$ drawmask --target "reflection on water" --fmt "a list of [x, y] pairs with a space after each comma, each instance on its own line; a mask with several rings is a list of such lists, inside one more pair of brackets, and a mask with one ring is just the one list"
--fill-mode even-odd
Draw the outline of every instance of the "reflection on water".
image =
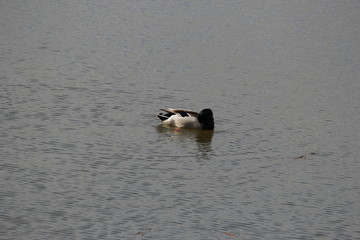
[[192, 139], [199, 143], [206, 143], [210, 144], [213, 136], [214, 131], [208, 130], [185, 129], [181, 129], [168, 127], [167, 126], [159, 125], [158, 127], [157, 125], [157, 130], [162, 133], [165, 133], [169, 135], [180, 136], [190, 139]]
[[200, 158], [205, 159], [209, 158], [208, 154], [212, 151], [211, 146], [211, 142], [213, 137], [214, 131], [210, 130], [206, 130], [186, 129], [182, 129], [171, 127], [165, 126], [161, 124], [156, 127], [158, 132], [165, 135], [165, 136], [180, 142], [182, 143], [185, 142], [196, 143], [200, 156]]

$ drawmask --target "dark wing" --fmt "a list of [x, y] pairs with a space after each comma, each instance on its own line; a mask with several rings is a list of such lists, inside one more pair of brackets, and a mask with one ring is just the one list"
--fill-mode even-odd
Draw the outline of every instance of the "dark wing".
[[188, 115], [189, 116], [197, 117], [198, 115], [198, 113], [194, 111], [190, 110], [180, 109], [167, 108], [169, 109], [159, 109], [168, 113], [176, 114], [177, 113], [184, 117], [184, 116]]

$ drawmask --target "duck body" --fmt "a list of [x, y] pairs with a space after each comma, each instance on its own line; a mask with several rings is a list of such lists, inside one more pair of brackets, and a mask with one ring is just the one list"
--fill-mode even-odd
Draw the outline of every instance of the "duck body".
[[214, 129], [214, 122], [213, 113], [211, 109], [204, 109], [199, 112], [196, 112], [191, 110], [179, 109], [170, 108], [166, 109], [159, 109], [166, 113], [161, 113], [157, 115], [164, 125], [171, 127], [191, 129], [212, 130]]

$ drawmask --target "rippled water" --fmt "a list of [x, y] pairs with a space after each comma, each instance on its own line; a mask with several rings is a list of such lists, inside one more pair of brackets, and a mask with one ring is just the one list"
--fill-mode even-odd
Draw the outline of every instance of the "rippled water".
[[[23, 1], [17, 0], [0, 2], [0, 87], [1, 91], [0, 134], [0, 239], [262, 239], [360, 239], [359, 165], [360, 145], [360, 75], [359, 16], [360, 2], [356, 1], [172, 1]], [[213, 108], [216, 122], [216, 131], [178, 131], [160, 126], [155, 114], [163, 107], [182, 107], [197, 110], [207, 107]]]

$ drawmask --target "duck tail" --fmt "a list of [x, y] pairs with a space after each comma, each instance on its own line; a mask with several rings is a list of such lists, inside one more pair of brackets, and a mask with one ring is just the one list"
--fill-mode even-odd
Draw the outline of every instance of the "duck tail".
[[157, 117], [162, 121], [164, 121], [168, 119], [168, 117], [164, 115], [160, 114], [158, 114]]
[[173, 115], [172, 113], [168, 113], [162, 114], [164, 113], [160, 113], [156, 116], [162, 121], [166, 121], [165, 120], [169, 119], [169, 117]]

